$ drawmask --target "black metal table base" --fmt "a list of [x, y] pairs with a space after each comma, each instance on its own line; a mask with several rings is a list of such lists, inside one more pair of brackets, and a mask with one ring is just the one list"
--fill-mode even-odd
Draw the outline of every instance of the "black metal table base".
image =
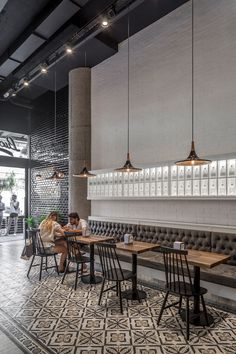
[[[204, 313], [203, 311], [199, 311], [201, 312], [197, 314], [190, 310], [189, 313], [189, 320], [190, 324], [192, 324], [196, 326], [207, 326], [207, 325]], [[186, 310], [184, 309], [182, 309], [180, 313], [180, 315], [183, 321], [186, 321]], [[214, 321], [213, 317], [209, 314], [208, 315], [208, 325], [211, 325]]]
[[[135, 293], [132, 289], [128, 290], [122, 291], [122, 297], [127, 299], [130, 300], [137, 300], [146, 299], [147, 295], [145, 291], [141, 290], [136, 290]], [[138, 291], [138, 295], [137, 293]]]
[[91, 275], [89, 274], [85, 275], [84, 274], [81, 278], [82, 282], [86, 284], [96, 284], [102, 282], [102, 277], [100, 276], [95, 276], [95, 275], [91, 277]]

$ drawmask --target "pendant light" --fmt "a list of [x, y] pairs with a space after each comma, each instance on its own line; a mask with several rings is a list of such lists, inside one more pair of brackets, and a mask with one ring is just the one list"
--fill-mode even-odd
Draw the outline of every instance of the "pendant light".
[[[56, 141], [57, 129], [56, 125], [57, 121], [57, 84], [56, 86], [57, 82], [56, 71], [54, 71], [54, 147], [55, 149], [57, 145]], [[63, 179], [65, 175], [64, 172], [59, 170], [55, 167], [54, 166], [54, 171], [50, 177], [46, 178], [46, 179], [55, 180], [59, 180]]]
[[209, 164], [213, 161], [207, 159], [199, 158], [195, 150], [194, 135], [194, 0], [192, 0], [192, 114], [192, 135], [191, 150], [188, 156], [185, 160], [182, 160], [175, 162], [176, 165], [181, 166], [191, 166], [195, 165], [196, 166]]
[[[86, 178], [96, 177], [96, 175], [88, 171], [87, 167], [86, 166], [86, 160], [84, 160], [84, 166], [82, 170], [79, 174], [73, 174], [73, 177]], [[84, 54], [85, 67], [87, 67], [87, 63], [86, 50]], [[86, 141], [85, 144], [85, 149], [84, 151], [85, 155], [85, 159], [86, 157]], [[72, 104], [70, 104], [71, 108], [72, 110]]]
[[128, 11], [128, 22], [127, 29], [128, 37], [127, 41], [128, 57], [127, 55], [128, 61], [128, 66], [127, 70], [128, 74], [127, 91], [127, 96], [128, 100], [127, 103], [128, 107], [127, 116], [127, 156], [126, 161], [123, 167], [117, 168], [116, 167], [115, 171], [120, 172], [137, 172], [143, 170], [140, 168], [134, 167], [131, 162], [130, 155], [130, 135], [129, 131], [130, 129], [129, 125], [130, 107], [129, 97], [130, 91], [130, 65], [130, 42], [129, 44], [130, 36], [130, 14]]

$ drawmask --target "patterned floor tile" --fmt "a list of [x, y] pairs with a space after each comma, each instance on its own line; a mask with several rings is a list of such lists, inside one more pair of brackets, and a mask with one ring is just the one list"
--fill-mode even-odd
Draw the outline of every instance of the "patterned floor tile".
[[114, 345], [123, 346], [127, 345], [129, 346], [131, 345], [131, 341], [130, 332], [128, 331], [115, 330], [111, 331], [110, 330], [106, 332], [106, 337], [105, 341], [106, 345]]
[[53, 346], [55, 345], [60, 346], [74, 346], [77, 339], [77, 337], [78, 333], [74, 331], [75, 332], [70, 331], [62, 332], [55, 331], [52, 336], [49, 344]]
[[136, 354], [135, 348], [124, 346], [105, 346], [104, 349], [104, 354]]
[[[73, 290], [74, 278], [74, 273], [68, 275], [65, 284], [61, 284], [61, 278], [54, 272], [44, 273], [42, 281], [38, 281], [38, 272], [35, 267], [29, 280], [26, 276], [28, 263], [20, 259], [21, 247], [5, 243], [2, 247], [6, 247], [8, 255], [12, 253], [12, 258], [0, 258], [0, 265], [4, 271], [0, 275], [0, 329], [17, 343], [23, 353], [32, 354], [51, 354], [55, 353], [68, 354], [236, 354], [236, 315], [224, 312], [209, 306], [207, 311], [214, 317], [214, 323], [208, 328], [190, 326], [190, 339], [187, 343], [185, 335], [186, 331], [185, 324], [179, 316], [176, 308], [170, 308], [164, 311], [160, 324], [157, 326], [157, 321], [164, 296], [163, 292], [146, 287], [139, 286], [147, 292], [147, 298], [140, 303], [123, 299], [123, 314], [120, 313], [119, 301], [114, 291], [107, 291], [103, 296], [101, 306], [97, 306], [101, 283], [92, 286], [79, 282], [77, 291]], [[130, 281], [122, 288], [130, 289]], [[168, 301], [176, 301], [173, 295]], [[12, 268], [17, 269], [17, 272], [13, 273]]]
[[92, 346], [103, 346], [105, 343], [105, 335], [104, 331], [92, 330], [89, 331], [81, 330], [78, 335], [78, 339], [76, 345], [80, 347], [85, 346], [85, 347]]

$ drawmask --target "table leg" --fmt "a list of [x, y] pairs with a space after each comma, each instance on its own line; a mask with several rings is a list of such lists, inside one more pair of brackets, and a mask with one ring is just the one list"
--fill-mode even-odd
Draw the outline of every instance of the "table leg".
[[145, 291], [139, 290], [137, 288], [137, 254], [132, 254], [132, 272], [134, 276], [133, 275], [132, 282], [132, 288], [131, 290], [127, 290], [123, 292], [122, 293], [122, 297], [130, 300], [134, 300], [145, 299], [147, 295]]
[[[194, 298], [193, 310], [189, 311], [189, 322], [194, 325], [199, 326], [205, 326], [207, 325], [205, 317], [204, 312], [200, 310], [200, 295], [195, 295]], [[200, 267], [196, 266], [194, 266], [194, 288], [196, 293], [199, 293], [200, 289]], [[186, 318], [186, 314], [185, 310], [181, 310], [181, 317], [184, 322]], [[209, 325], [213, 323], [214, 321], [213, 317], [209, 314], [208, 315], [208, 323]]]
[[99, 276], [95, 276], [94, 269], [94, 244], [91, 244], [90, 247], [90, 274], [88, 275], [83, 275], [81, 278], [82, 282], [88, 284], [96, 284], [101, 282], [102, 281], [102, 277]]

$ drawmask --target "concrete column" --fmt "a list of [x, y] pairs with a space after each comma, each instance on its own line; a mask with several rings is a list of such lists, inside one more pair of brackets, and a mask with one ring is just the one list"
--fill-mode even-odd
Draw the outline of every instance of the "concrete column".
[[91, 68], [77, 68], [69, 72], [69, 199], [69, 204], [68, 208], [69, 212], [73, 211], [77, 211], [81, 218], [87, 219], [91, 212], [91, 202], [87, 200], [87, 179], [75, 177], [72, 176], [75, 173], [79, 174], [84, 166], [84, 160], [86, 160], [87, 169], [90, 169], [91, 165]]

